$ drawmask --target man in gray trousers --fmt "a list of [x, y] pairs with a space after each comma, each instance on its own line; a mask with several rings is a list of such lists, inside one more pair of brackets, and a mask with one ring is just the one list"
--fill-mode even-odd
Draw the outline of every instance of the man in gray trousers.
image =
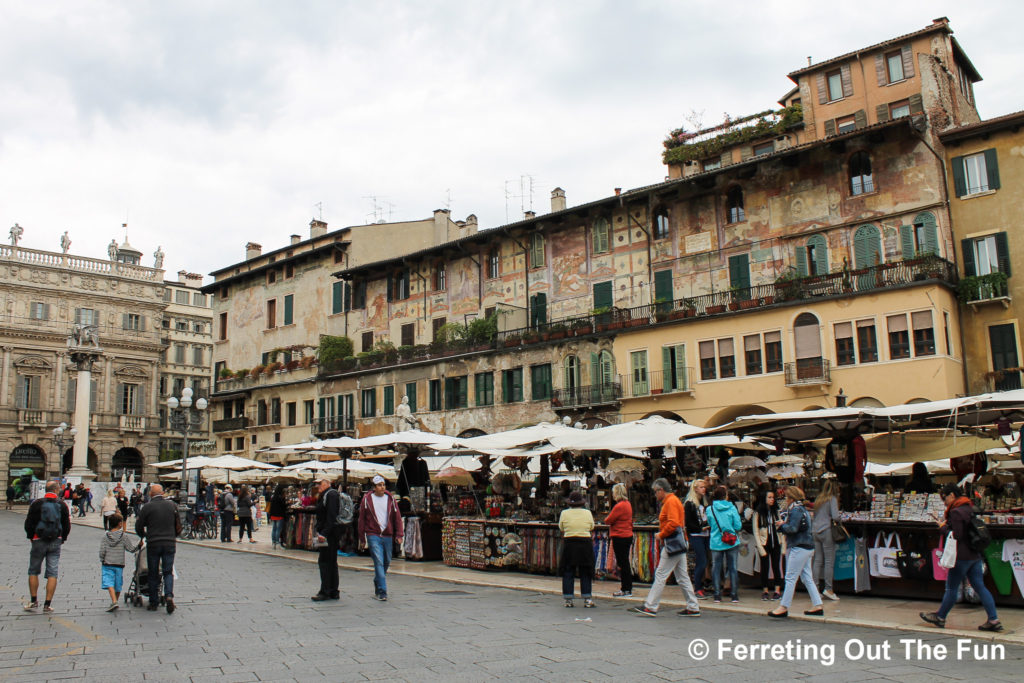
[[173, 598], [173, 566], [176, 547], [176, 537], [181, 533], [181, 521], [176, 503], [164, 497], [162, 486], [156, 483], [150, 487], [150, 501], [143, 506], [138, 515], [136, 526], [136, 534], [145, 539], [149, 574], [148, 581], [150, 600], [147, 608], [150, 612], [157, 610], [159, 605], [159, 580], [162, 572], [167, 614], [173, 613], [175, 609]]

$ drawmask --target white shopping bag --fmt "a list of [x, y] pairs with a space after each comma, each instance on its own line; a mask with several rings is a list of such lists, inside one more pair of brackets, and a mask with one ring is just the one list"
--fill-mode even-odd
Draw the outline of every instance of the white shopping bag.
[[[897, 561], [897, 552], [902, 549], [900, 538], [895, 532], [885, 537], [883, 543], [883, 532], [879, 531], [876, 537], [874, 546], [869, 551], [870, 576], [878, 578], [901, 578]], [[895, 545], [892, 544], [895, 538]]]
[[741, 530], [738, 536], [740, 543], [738, 549], [737, 566], [738, 572], [748, 575], [753, 575], [755, 558], [757, 555], [756, 545], [752, 534]]

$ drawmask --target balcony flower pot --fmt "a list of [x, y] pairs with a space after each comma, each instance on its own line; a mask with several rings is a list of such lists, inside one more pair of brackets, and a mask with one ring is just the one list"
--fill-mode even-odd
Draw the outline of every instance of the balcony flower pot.
[[760, 304], [760, 299], [750, 299], [743, 301], [739, 302], [739, 309], [750, 309], [758, 307]]
[[558, 330], [556, 331], [551, 331], [548, 335], [548, 339], [553, 340], [558, 340], [566, 338], [567, 334], [567, 330]]
[[739, 309], [740, 307], [740, 303], [738, 302], [731, 302], [727, 305], [730, 311], [735, 311]]
[[592, 324], [588, 323], [587, 324], [579, 325], [574, 327], [573, 330], [575, 336], [581, 336], [591, 334], [593, 330]]
[[650, 391], [651, 395], [658, 395], [663, 393], [663, 389], [656, 389], [652, 388]]
[[770, 305], [774, 303], [774, 297], [773, 295], [769, 295], [762, 298], [761, 301], [763, 305]]

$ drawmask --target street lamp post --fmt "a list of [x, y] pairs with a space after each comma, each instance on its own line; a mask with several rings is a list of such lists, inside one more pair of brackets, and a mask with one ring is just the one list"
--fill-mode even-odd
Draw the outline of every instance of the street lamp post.
[[201, 420], [202, 413], [206, 410], [208, 403], [206, 399], [201, 397], [196, 400], [193, 408], [193, 392], [191, 388], [186, 387], [182, 389], [180, 398], [172, 396], [167, 399], [167, 406], [172, 411], [171, 420], [171, 427], [183, 435], [182, 461], [181, 468], [181, 490], [185, 497], [184, 502], [187, 506], [188, 489], [187, 484], [187, 466], [189, 446], [189, 438], [193, 423], [193, 418], [197, 417]]
[[[69, 429], [66, 422], [61, 422], [58, 427], [52, 429], [52, 442], [58, 454], [58, 472], [62, 472], [63, 468], [63, 460], [65, 447], [74, 443], [77, 434], [77, 430], [74, 426]], [[44, 466], [44, 480], [48, 479], [48, 474]], [[71, 439], [65, 439], [65, 434], [69, 435]]]

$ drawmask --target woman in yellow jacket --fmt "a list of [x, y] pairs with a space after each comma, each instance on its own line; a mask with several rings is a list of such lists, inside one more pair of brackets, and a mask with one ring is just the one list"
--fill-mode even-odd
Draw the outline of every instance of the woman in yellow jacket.
[[579, 571], [581, 596], [584, 600], [584, 608], [592, 608], [596, 606], [592, 598], [592, 584], [594, 573], [595, 559], [591, 534], [595, 525], [592, 513], [584, 507], [584, 501], [580, 492], [575, 491], [570, 494], [568, 501], [569, 508], [562, 511], [559, 520], [559, 528], [564, 536], [560, 568], [563, 580], [563, 596], [566, 608], [573, 608], [574, 586], [574, 576]]

